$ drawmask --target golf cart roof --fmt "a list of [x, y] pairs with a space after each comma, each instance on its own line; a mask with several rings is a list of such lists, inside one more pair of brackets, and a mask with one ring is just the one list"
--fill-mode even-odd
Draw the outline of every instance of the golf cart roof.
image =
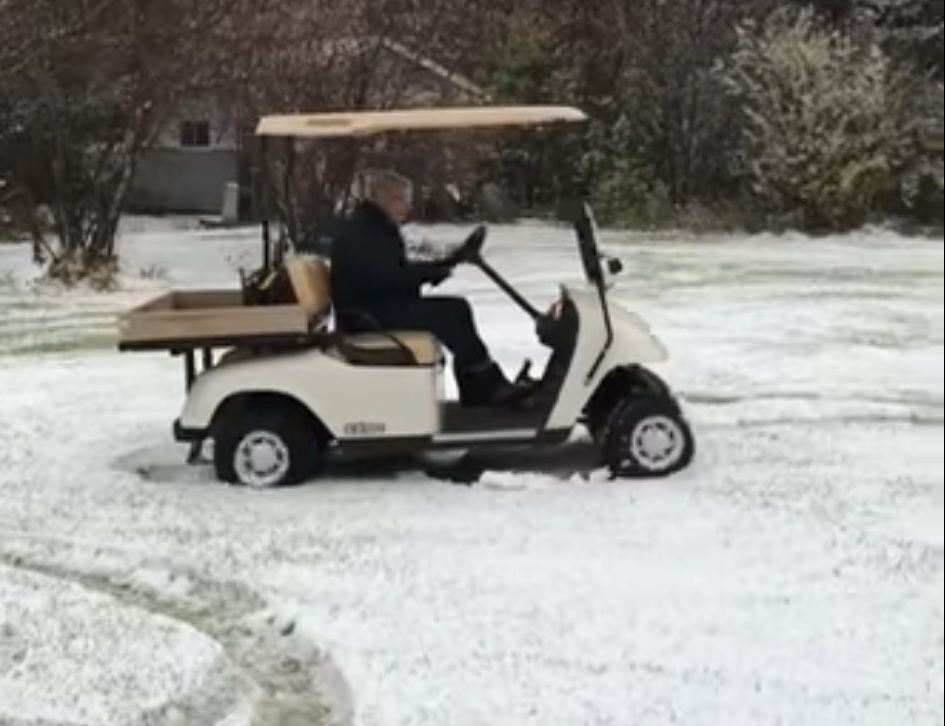
[[577, 123], [587, 120], [587, 116], [579, 109], [565, 106], [517, 106], [463, 107], [332, 113], [308, 115], [263, 116], [256, 131], [259, 136], [297, 137], [303, 138], [368, 136], [392, 131], [463, 129], [536, 126], [552, 124]]

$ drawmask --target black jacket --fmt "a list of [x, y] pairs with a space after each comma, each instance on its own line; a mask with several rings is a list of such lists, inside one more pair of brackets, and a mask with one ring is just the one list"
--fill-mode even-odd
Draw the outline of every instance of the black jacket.
[[370, 202], [364, 202], [357, 206], [331, 245], [331, 264], [332, 296], [336, 311], [343, 315], [350, 313], [365, 313], [378, 318], [386, 318], [394, 308], [419, 298], [421, 285], [437, 278], [443, 265], [437, 263], [408, 261], [405, 242], [397, 224], [390, 219], [382, 209]]

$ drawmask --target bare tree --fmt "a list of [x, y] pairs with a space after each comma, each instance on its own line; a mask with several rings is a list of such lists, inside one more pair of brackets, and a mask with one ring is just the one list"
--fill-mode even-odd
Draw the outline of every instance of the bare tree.
[[[241, 98], [248, 120], [267, 113], [376, 109], [451, 101], [450, 92], [463, 88], [464, 80], [435, 60], [436, 50], [450, 48], [448, 28], [460, 18], [461, 4], [455, 0], [393, 0], [381, 4], [375, 0], [299, 0], [271, 5], [257, 13], [244, 39], [247, 48], [236, 94]], [[344, 203], [359, 167], [383, 159], [411, 166], [422, 176], [438, 166], [417, 163], [424, 155], [415, 144], [400, 148], [347, 140], [301, 144], [292, 169], [287, 169], [281, 159], [260, 170], [280, 218], [286, 222], [292, 237], [299, 240], [318, 218], [329, 217]], [[473, 100], [477, 92], [471, 85], [464, 100]]]
[[670, 215], [678, 207], [726, 193], [732, 185], [728, 155], [734, 145], [730, 111], [718, 89], [713, 70], [735, 47], [735, 28], [744, 20], [764, 17], [774, 4], [773, 0], [609, 0], [591, 4], [580, 0], [525, 0], [508, 9], [495, 58], [501, 59], [491, 77], [503, 98], [532, 101], [564, 101], [582, 105], [594, 119], [582, 144], [549, 146], [537, 141], [508, 150], [504, 162], [523, 202], [546, 203], [563, 194], [598, 192], [611, 199], [614, 211], [626, 212], [646, 200], [660, 199]]
[[74, 282], [91, 274], [116, 268], [115, 238], [121, 210], [142, 152], [152, 143], [162, 123], [187, 93], [216, 84], [237, 20], [233, 4], [220, 0], [4, 0], [0, 36], [25, 41], [0, 67], [0, 156], [19, 195], [33, 205], [46, 204], [51, 209], [55, 235], [41, 234], [36, 241], [52, 276]]

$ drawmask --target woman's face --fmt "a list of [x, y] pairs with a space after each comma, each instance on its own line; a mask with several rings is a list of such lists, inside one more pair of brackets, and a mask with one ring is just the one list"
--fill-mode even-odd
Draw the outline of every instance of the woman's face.
[[394, 222], [399, 224], [403, 224], [409, 219], [412, 207], [412, 195], [409, 188], [400, 186], [389, 189], [385, 197], [384, 209]]

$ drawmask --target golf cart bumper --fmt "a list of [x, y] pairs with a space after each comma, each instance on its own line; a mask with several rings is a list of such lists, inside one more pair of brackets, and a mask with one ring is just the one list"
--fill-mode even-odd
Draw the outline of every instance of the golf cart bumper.
[[185, 427], [178, 418], [173, 425], [173, 435], [176, 442], [183, 443], [198, 443], [208, 439], [208, 433], [205, 429], [191, 428]]

